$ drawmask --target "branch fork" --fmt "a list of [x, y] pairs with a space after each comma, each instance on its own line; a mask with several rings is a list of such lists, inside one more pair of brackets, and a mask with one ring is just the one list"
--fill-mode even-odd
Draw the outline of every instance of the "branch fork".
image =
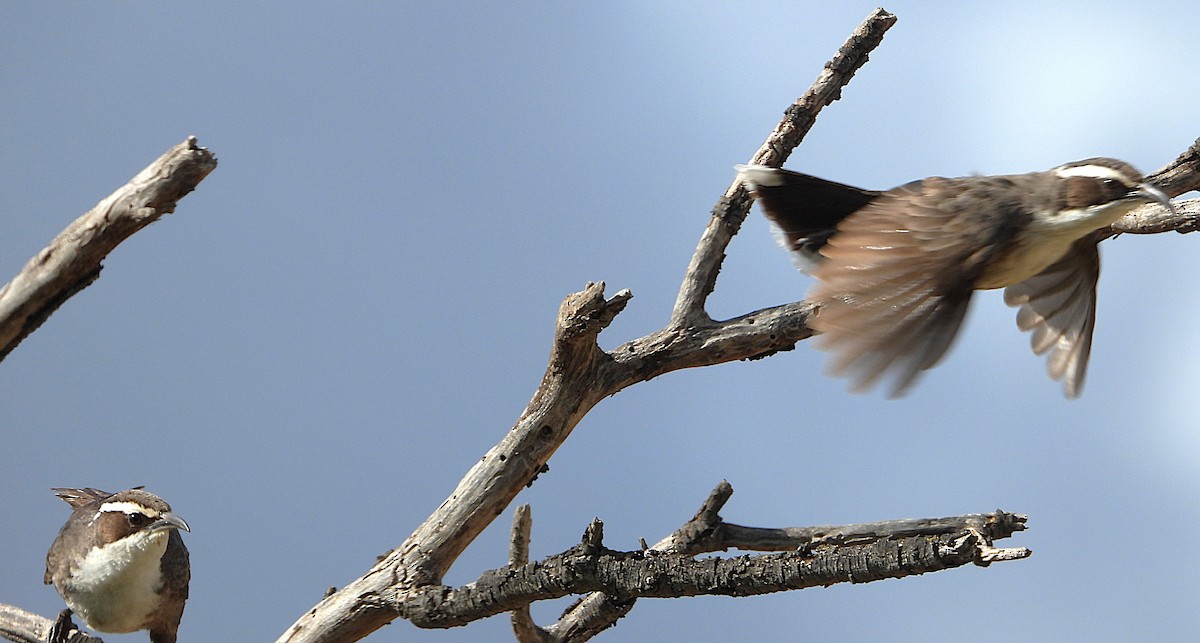
[[[482, 575], [475, 583], [455, 589], [440, 582], [460, 553], [546, 469], [548, 460], [595, 404], [627, 387], [676, 370], [767, 356], [791, 348], [813, 334], [806, 322], [815, 309], [806, 301], [757, 310], [725, 321], [715, 321], [705, 311], [729, 243], [746, 218], [752, 199], [736, 179], [718, 200], [683, 279], [671, 316], [664, 328], [605, 352], [597, 339], [633, 297], [626, 289], [606, 299], [604, 282], [590, 283], [561, 304], [544, 379], [514, 426], [467, 473], [448, 499], [405, 540], [363, 575], [309, 609], [278, 639], [279, 643], [322, 643], [358, 640], [399, 617], [424, 627], [450, 627], [509, 610], [519, 642], [586, 641], [628, 613], [640, 596], [747, 595], [844, 582], [862, 582], [929, 572], [970, 563], [981, 566], [1030, 556], [1028, 548], [995, 548], [993, 543], [1025, 528], [1025, 516], [1001, 511], [948, 518], [889, 521], [852, 525], [793, 528], [747, 527], [725, 522], [719, 512], [733, 492], [727, 482], [717, 486], [693, 518], [654, 546], [626, 552], [605, 549], [601, 522], [591, 524], [579, 546], [534, 563], [527, 560], [531, 523], [527, 506], [516, 511], [508, 566]], [[216, 166], [215, 157], [189, 137], [66, 229], [0, 291], [0, 360], [71, 296], [97, 279], [103, 257], [125, 238], [168, 212]], [[859, 26], [749, 161], [778, 168], [809, 131], [823, 106], [833, 103], [897, 18], [878, 8]], [[1103, 234], [1189, 232], [1200, 226], [1200, 200], [1176, 202], [1176, 214], [1145, 206], [1119, 221]], [[1171, 164], [1147, 178], [1173, 197], [1200, 187], [1200, 139]], [[527, 609], [533, 601], [586, 593], [551, 627], [537, 627]], [[37, 640], [36, 627], [0, 605], [0, 633], [14, 641]], [[773, 553], [696, 560], [697, 555], [731, 549]]]

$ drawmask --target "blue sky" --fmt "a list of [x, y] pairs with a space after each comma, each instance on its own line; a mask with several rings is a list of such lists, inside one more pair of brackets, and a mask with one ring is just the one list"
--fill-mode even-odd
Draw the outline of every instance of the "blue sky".
[[[557, 303], [592, 280], [635, 296], [601, 340], [609, 348], [664, 326], [681, 277], [716, 197], [874, 3], [372, 3], [313, 6], [217, 2], [191, 5], [9, 3], [0, 7], [0, 281], [6, 280], [72, 220], [190, 133], [219, 156], [220, 167], [172, 213], [111, 254], [99, 282], [71, 300], [0, 365], [0, 513], [0, 600], [51, 616], [62, 602], [41, 580], [45, 551], [68, 512], [49, 486], [149, 487], [189, 520], [194, 581], [180, 636], [193, 641], [271, 641], [330, 587], [355, 579], [444, 500], [463, 473], [511, 426], [542, 377]], [[1194, 576], [1200, 557], [1185, 537], [1200, 530], [1197, 404], [1200, 300], [1189, 283], [1198, 239], [1172, 234], [1107, 241], [1089, 380], [1080, 400], [1066, 401], [995, 292], [980, 296], [951, 355], [904, 400], [854, 395], [821, 374], [822, 356], [807, 345], [766, 360], [674, 373], [624, 391], [594, 409], [519, 501], [533, 504], [533, 557], [569, 548], [594, 516], [605, 520], [607, 546], [628, 549], [671, 533], [723, 478], [736, 490], [722, 515], [739, 524], [782, 527], [1005, 510], [1030, 514], [1030, 530], [1005, 543], [1034, 549], [1030, 560], [906, 579], [742, 599], [644, 600], [602, 640], [948, 641], [999, 629], [1032, 641], [1189, 640], [1200, 625]], [[1195, 3], [896, 3], [884, 5], [901, 20], [786, 165], [843, 182], [881, 189], [923, 176], [1025, 172], [1096, 155], [1120, 157], [1150, 173], [1196, 140]], [[810, 285], [775, 244], [757, 210], [731, 245], [709, 312], [720, 319], [800, 298]], [[460, 558], [447, 581], [461, 584], [506, 561], [509, 510]], [[505, 618], [433, 633], [397, 621], [370, 640], [474, 641], [510, 638]], [[546, 624], [564, 607], [558, 602], [534, 608]]]

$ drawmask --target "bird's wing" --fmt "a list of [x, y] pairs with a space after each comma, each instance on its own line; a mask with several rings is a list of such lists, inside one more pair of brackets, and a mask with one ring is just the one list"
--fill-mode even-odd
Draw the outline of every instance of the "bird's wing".
[[737, 169], [742, 180], [754, 193], [766, 216], [773, 223], [779, 243], [792, 254], [794, 262], [804, 270], [810, 270], [817, 259], [819, 250], [833, 233], [840, 221], [879, 196], [881, 192], [862, 189], [787, 170], [757, 165], [738, 165]]
[[950, 347], [966, 314], [976, 282], [1002, 240], [996, 236], [1012, 233], [992, 219], [1002, 215], [1003, 204], [982, 215], [971, 208], [979, 202], [973, 192], [991, 188], [986, 182], [931, 178], [892, 189], [844, 220], [821, 252], [826, 259], [813, 272], [818, 281], [808, 298], [822, 306], [810, 325], [821, 333], [816, 346], [832, 354], [828, 372], [849, 377], [856, 392], [867, 391], [887, 375], [891, 380], [890, 397], [902, 396], [923, 372], [937, 364]]
[[1063, 380], [1065, 394], [1073, 399], [1081, 393], [1089, 358], [1095, 321], [1096, 289], [1100, 270], [1099, 249], [1094, 239], [1085, 238], [1075, 242], [1064, 257], [1036, 276], [1005, 288], [1005, 302], [1011, 306], [1020, 306], [1016, 320], [1021, 331], [1032, 331], [1031, 346], [1036, 355], [1048, 353], [1047, 372], [1053, 380]]

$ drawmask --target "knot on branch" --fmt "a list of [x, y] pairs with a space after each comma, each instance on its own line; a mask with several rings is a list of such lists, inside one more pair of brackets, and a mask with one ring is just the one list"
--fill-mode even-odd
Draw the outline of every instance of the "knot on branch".
[[1028, 516], [1024, 514], [1014, 514], [998, 509], [994, 512], [985, 516], [985, 526], [982, 530], [989, 543], [994, 540], [1005, 539], [1011, 537], [1013, 533], [1026, 530]]
[[594, 338], [611, 323], [615, 316], [621, 312], [632, 297], [632, 293], [627, 289], [623, 289], [607, 301], [604, 297], [605, 282], [589, 282], [583, 291], [569, 295], [560, 306], [557, 323], [559, 342], [572, 342], [582, 338]]
[[582, 552], [593, 554], [603, 551], [603, 522], [598, 518], [594, 518], [585, 530], [580, 546]]

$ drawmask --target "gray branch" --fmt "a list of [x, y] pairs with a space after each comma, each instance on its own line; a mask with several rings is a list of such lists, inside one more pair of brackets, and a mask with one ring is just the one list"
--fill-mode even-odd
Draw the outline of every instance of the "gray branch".
[[[483, 573], [477, 580], [459, 588], [433, 586], [422, 588], [404, 605], [404, 616], [418, 626], [430, 628], [456, 627], [503, 611], [526, 611], [530, 602], [594, 591], [630, 605], [639, 597], [672, 598], [703, 595], [749, 596], [847, 582], [859, 583], [926, 573], [968, 564], [985, 566], [997, 561], [1021, 559], [1031, 554], [1026, 548], [997, 549], [992, 543], [1025, 529], [1025, 517], [1001, 511], [948, 518], [886, 521], [854, 525], [775, 529], [754, 528], [725, 525], [717, 512], [733, 491], [724, 481], [697, 515], [672, 536], [667, 551], [653, 549], [631, 552], [611, 551], [602, 545], [602, 524], [598, 519], [589, 526], [580, 545], [539, 562], [515, 564]], [[695, 552], [755, 547], [758, 542], [787, 553], [695, 560]], [[556, 637], [541, 629], [532, 641], [585, 640], [591, 636]]]
[[[52, 620], [10, 605], [0, 604], [0, 638], [19, 643], [44, 643], [54, 624]], [[101, 639], [76, 630], [68, 638], [66, 643], [104, 643]]]
[[95, 281], [100, 274], [103, 259], [125, 239], [175, 209], [177, 202], [194, 189], [217, 165], [212, 152], [198, 146], [195, 136], [172, 148], [120, 188], [72, 223], [26, 264], [13, 280], [0, 289], [0, 361], [6, 356], [69, 298]]
[[[371, 570], [308, 610], [278, 639], [278, 643], [306, 643], [359, 640], [398, 617], [411, 615], [411, 601], [425, 601], [424, 586], [436, 585], [459, 554], [545, 469], [548, 459], [596, 403], [632, 384], [678, 369], [758, 357], [793, 348], [796, 343], [812, 334], [804, 322], [811, 307], [800, 302], [753, 313], [718, 324], [704, 323], [703, 302], [711, 290], [725, 249], [750, 205], [743, 189], [734, 209], [742, 214], [721, 214], [721, 204], [697, 250], [668, 328], [607, 353], [598, 347], [598, 336], [633, 296], [626, 290], [606, 300], [603, 283], [590, 284], [581, 292], [568, 296], [560, 308], [548, 368], [539, 387], [515, 426], [466, 474], [452, 494], [402, 545], [382, 558]], [[791, 107], [755, 162], [779, 164], [798, 143], [821, 107], [835, 99], [895, 18], [879, 9], [847, 41], [802, 101]]]
[[[1027, 557], [1031, 552], [1026, 548], [994, 549], [990, 544], [1025, 529], [1026, 516], [1001, 511], [948, 518], [885, 521], [853, 525], [787, 528], [765, 528], [745, 527], [724, 522], [719, 513], [734, 492], [728, 481], [722, 481], [709, 496], [694, 517], [669, 536], [650, 548], [642, 547], [641, 556], [687, 560], [699, 554], [735, 548], [752, 551], [799, 551], [814, 559], [840, 555], [839, 549], [868, 544], [887, 539], [922, 538], [973, 533], [980, 537], [975, 564], [983, 566], [999, 560], [1012, 560]], [[638, 596], [615, 587], [591, 593], [568, 608], [558, 622], [546, 628], [538, 628], [529, 617], [528, 603], [512, 609], [514, 627], [519, 641], [531, 643], [577, 643], [589, 640], [632, 610]], [[487, 573], [473, 584], [459, 590], [445, 589], [444, 597], [461, 597], [461, 602], [439, 609], [444, 618], [434, 619], [428, 627], [444, 627], [458, 624], [459, 619], [473, 620], [494, 607], [494, 603], [480, 604], [478, 596], [500, 596], [510, 589], [488, 585], [485, 579], [498, 579], [502, 583], [527, 567], [527, 550], [530, 526], [529, 509], [526, 505], [519, 508], [514, 517], [514, 540], [520, 527], [524, 557], [511, 556], [508, 568]], [[662, 583], [675, 588], [688, 580], [672, 577]], [[893, 568], [899, 576], [922, 572], [900, 566]], [[884, 560], [864, 564], [887, 569], [889, 562]], [[566, 552], [541, 563], [544, 567], [555, 568], [548, 562], [571, 554]], [[547, 586], [563, 587], [572, 581], [560, 579]], [[816, 563], [819, 568], [837, 567], [835, 562]], [[745, 557], [757, 566], [760, 557]], [[625, 552], [623, 558], [635, 557], [634, 553]], [[865, 556], [874, 554], [868, 549]]]
[[[809, 89], [785, 111], [785, 116], [751, 158], [749, 163], [780, 167], [813, 126], [821, 110], [841, 97], [841, 92], [858, 70], [867, 62], [869, 53], [879, 46], [886, 31], [895, 24], [897, 17], [878, 7], [858, 27], [829, 62]], [[674, 306], [670, 327], [681, 328], [699, 326], [712, 322], [704, 308], [707, 298], [714, 289], [726, 248], [743, 223], [750, 209], [752, 199], [740, 182], [736, 179], [719, 200], [688, 267]]]
[[[358, 640], [399, 617], [432, 626], [459, 624], [467, 612], [447, 612], [445, 593], [459, 591], [441, 585], [441, 579], [466, 546], [510, 504], [517, 494], [547, 469], [547, 461], [594, 405], [624, 388], [676, 370], [766, 356], [790, 349], [813, 334], [806, 322], [814, 307], [803, 301], [765, 309], [718, 323], [703, 312], [729, 241], [738, 230], [750, 205], [744, 191], [734, 185], [719, 202], [690, 263], [670, 321], [663, 329], [606, 352], [599, 347], [598, 336], [633, 297], [626, 289], [606, 299], [603, 283], [590, 283], [583, 291], [568, 296], [559, 309], [547, 370], [534, 396], [512, 429], [470, 469], [447, 499], [411, 536], [363, 575], [308, 610], [278, 639], [278, 643], [308, 643]], [[731, 547], [772, 539], [779, 542], [806, 541], [805, 551], [764, 559], [765, 570], [782, 574], [769, 590], [747, 584], [745, 592], [778, 591], [838, 580], [808, 567], [796, 573], [796, 566], [825, 547], [882, 548], [877, 554], [911, 553], [929, 567], [887, 568], [901, 575], [946, 568], [950, 561], [987, 562], [1020, 558], [1028, 551], [990, 549], [977, 525], [940, 535], [860, 542], [864, 534], [821, 528], [807, 532], [741, 532], [727, 525], [721, 539]], [[548, 634], [556, 640], [585, 640], [626, 613], [638, 596], [657, 596], [654, 588], [604, 575], [605, 565], [632, 566], [648, 574], [667, 573], [657, 566], [673, 560], [680, 579], [691, 578], [697, 588], [720, 587], [724, 593], [737, 593], [737, 587], [715, 585], [702, 563], [607, 552], [574, 567], [563, 564], [560, 568], [583, 579], [569, 587], [551, 586], [541, 589], [556, 597], [581, 591], [595, 591], [571, 609], [558, 625], [542, 630], [518, 615], [518, 629], [530, 637]], [[808, 129], [820, 108], [835, 99], [896, 17], [879, 9], [851, 36], [805, 97], [792, 106], [753, 162], [779, 166]], [[542, 596], [519, 591], [467, 611], [471, 614], [493, 614], [521, 607]], [[837, 578], [865, 582], [881, 572], [862, 569]], [[905, 528], [941, 528], [945, 525], [915, 521]], [[460, 588], [462, 600], [477, 605], [471, 588]], [[939, 544], [927, 558], [917, 554], [934, 542]], [[725, 562], [715, 563], [723, 572], [736, 573]], [[548, 580], [528, 570], [526, 580]], [[1181, 171], [1177, 189], [1188, 182]], [[558, 629], [570, 622], [572, 635]], [[1000, 521], [1008, 514], [987, 514]]]

